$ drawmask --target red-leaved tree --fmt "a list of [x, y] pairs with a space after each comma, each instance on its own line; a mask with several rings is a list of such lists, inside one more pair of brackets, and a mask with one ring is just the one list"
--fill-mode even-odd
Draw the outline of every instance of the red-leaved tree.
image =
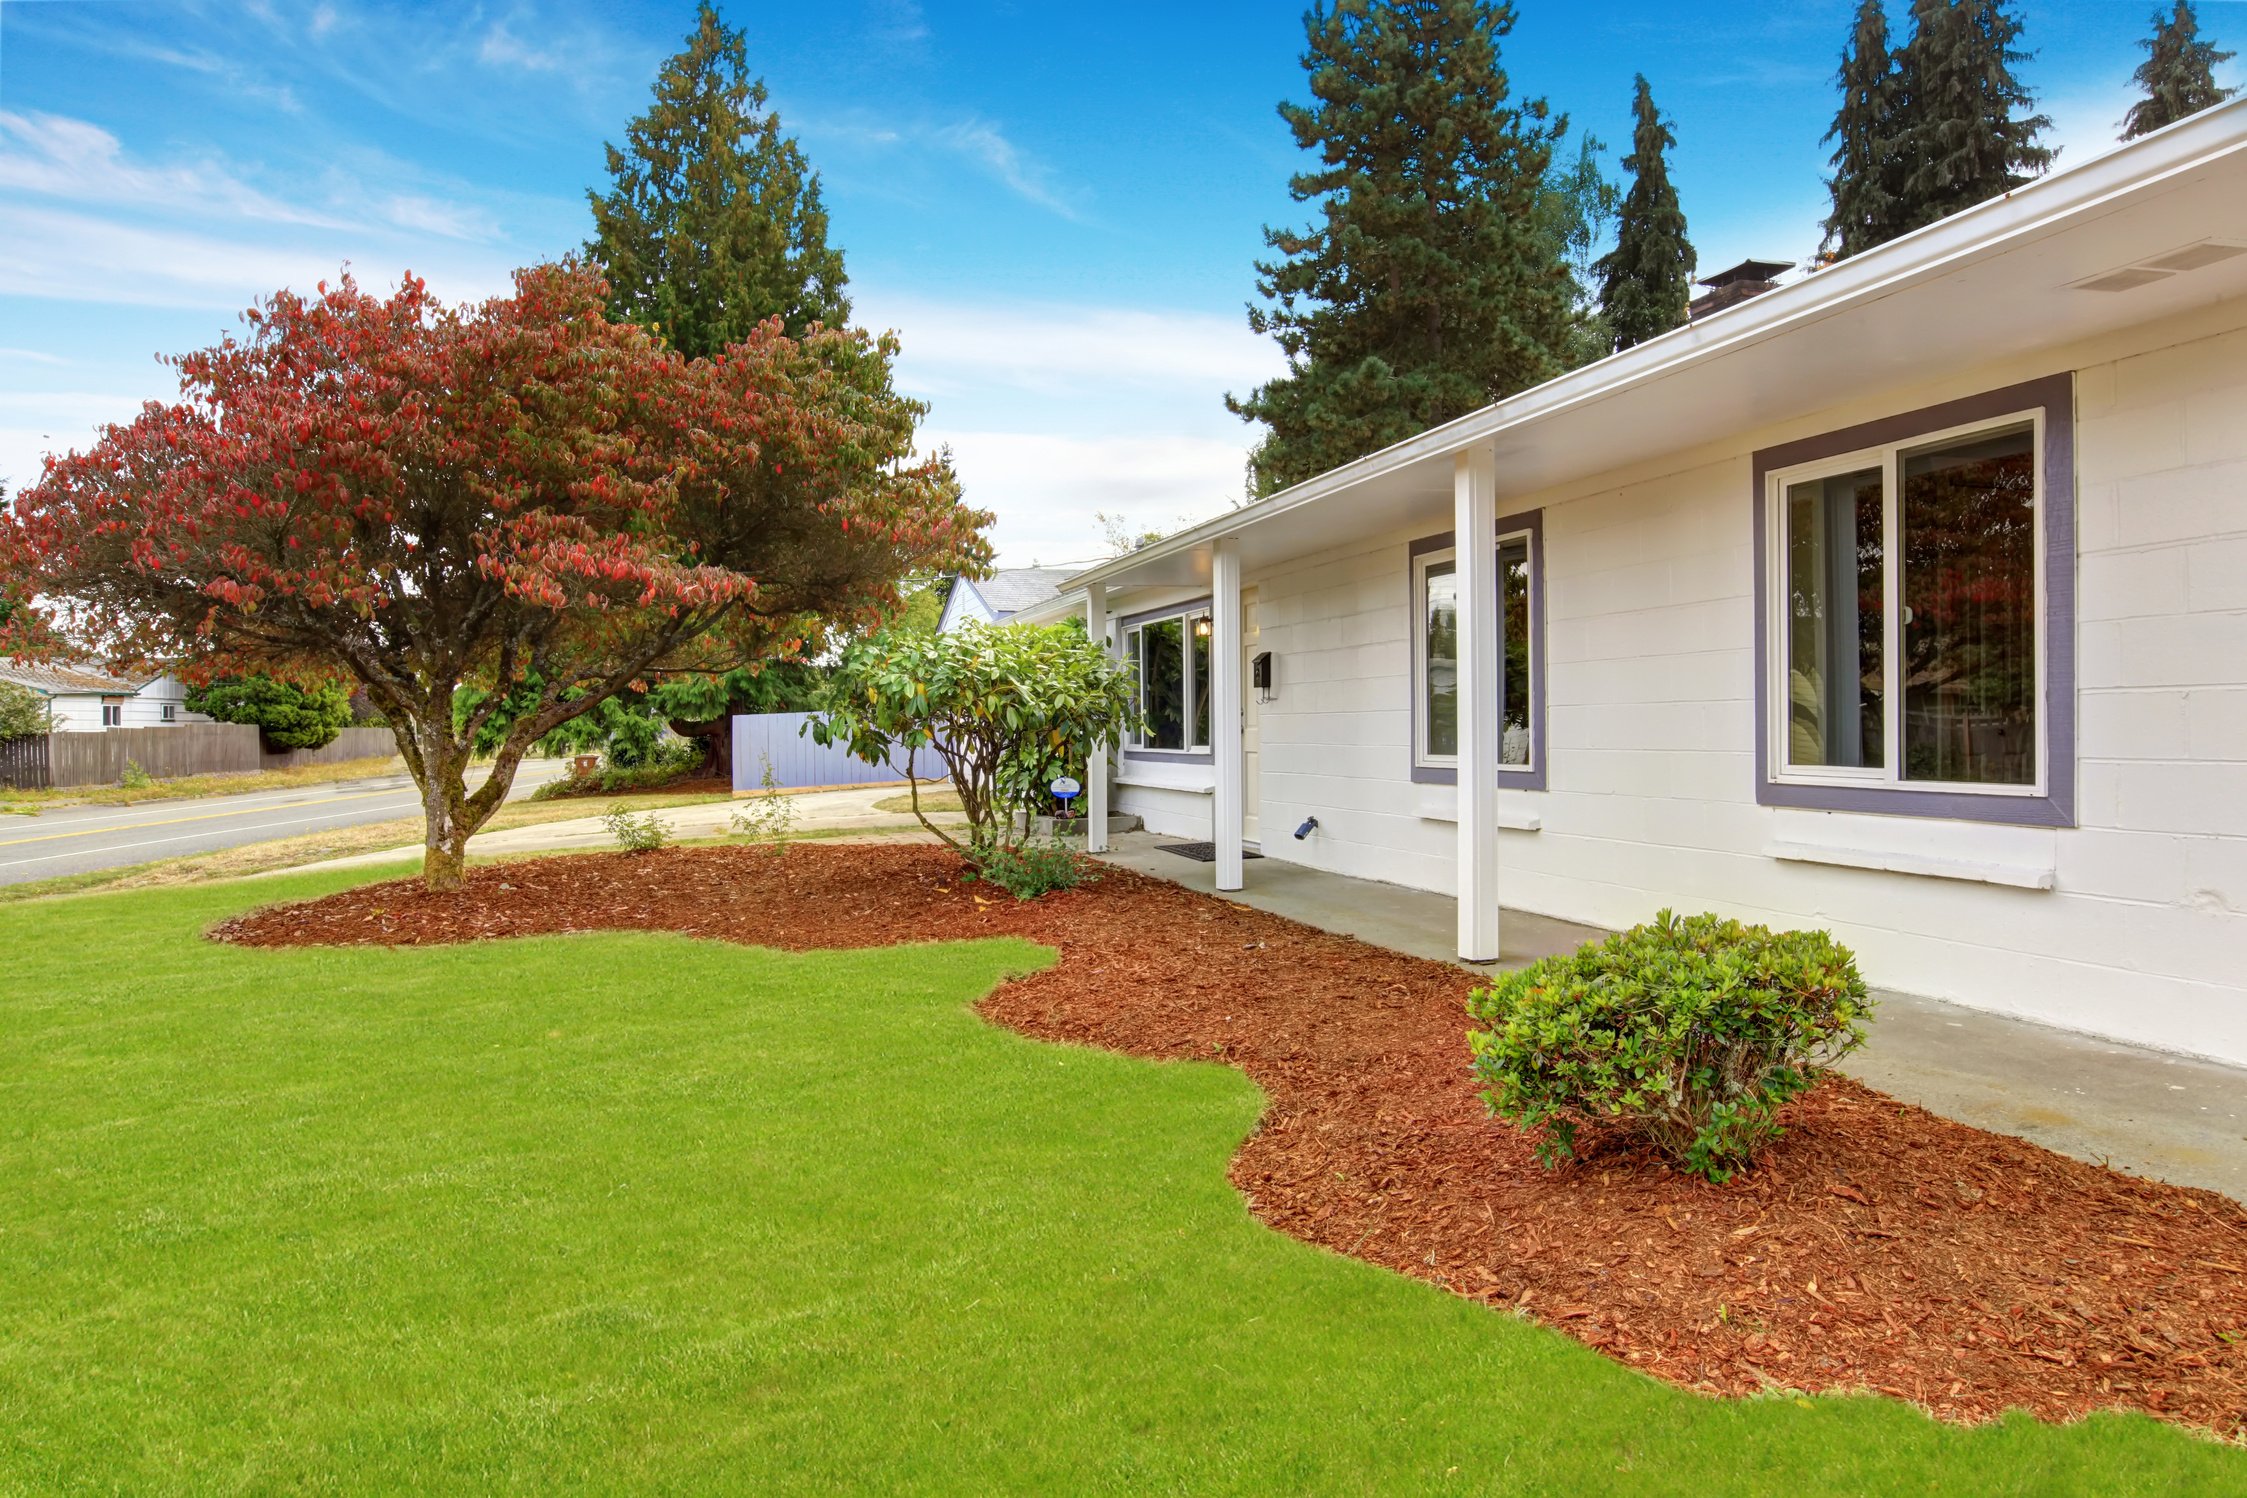
[[[0, 524], [0, 585], [40, 604], [0, 626], [0, 649], [75, 649], [121, 662], [186, 661], [197, 674], [348, 675], [387, 718], [424, 798], [428, 886], [457, 887], [467, 839], [503, 801], [521, 757], [538, 738], [652, 672], [716, 670], [791, 656], [894, 611], [904, 576], [987, 564], [986, 515], [963, 506], [948, 459], [915, 457], [914, 428], [925, 408], [891, 388], [892, 340], [821, 328], [791, 340], [773, 322], [711, 360], [687, 360], [602, 312], [605, 287], [592, 269], [565, 263], [518, 272], [514, 294], [471, 307], [443, 307], [412, 277], [387, 298], [362, 292], [348, 279], [310, 299], [283, 292], [247, 315], [248, 336], [176, 359], [183, 399], [106, 429], [90, 450], [53, 460]], [[532, 692], [474, 793], [466, 785], [476, 732], [514, 688]], [[465, 686], [490, 690], [481, 709], [456, 722], [454, 696]]]

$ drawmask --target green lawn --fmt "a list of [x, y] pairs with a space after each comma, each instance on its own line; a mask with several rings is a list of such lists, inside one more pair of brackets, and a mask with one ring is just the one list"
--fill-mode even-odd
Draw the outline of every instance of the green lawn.
[[205, 925], [252, 902], [344, 885], [335, 876], [74, 897], [0, 912], [0, 1490], [909, 1491], [1728, 1493], [2247, 1493], [2247, 1456], [2135, 1418], [1956, 1430], [1876, 1398], [1713, 1402], [1643, 1379], [1552, 1333], [1270, 1232], [1248, 1217], [1223, 1169], [1259, 1109], [1256, 1089], [1230, 1069], [1149, 1063], [1031, 1043], [982, 1023], [967, 1006], [995, 980], [1046, 958], [1006, 942], [802, 958], [653, 935], [539, 939], [433, 951], [250, 952], [203, 943]]

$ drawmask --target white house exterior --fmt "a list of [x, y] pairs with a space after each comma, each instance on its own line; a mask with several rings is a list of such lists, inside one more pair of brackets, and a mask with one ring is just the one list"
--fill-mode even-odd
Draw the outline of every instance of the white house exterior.
[[47, 700], [52, 732], [97, 732], [116, 727], [154, 727], [214, 721], [185, 708], [185, 685], [169, 674], [136, 680], [123, 678], [90, 664], [16, 665], [0, 659], [0, 678], [29, 688]]
[[971, 622], [987, 624], [1004, 623], [1020, 611], [1051, 602], [1075, 574], [1073, 569], [1031, 567], [999, 570], [981, 582], [963, 577], [956, 577], [938, 625], [939, 633], [950, 633]]
[[1673, 906], [1835, 931], [1876, 984], [2177, 1051], [2247, 1063], [2247, 101], [2223, 107], [1085, 573], [1031, 619], [1078, 609], [1141, 669], [1153, 727], [1115, 763], [1113, 798], [1155, 831], [1217, 842], [1219, 887], [1241, 888], [1244, 840], [1268, 857], [1455, 895], [1462, 958], [1501, 955], [1500, 905], [1617, 927]]

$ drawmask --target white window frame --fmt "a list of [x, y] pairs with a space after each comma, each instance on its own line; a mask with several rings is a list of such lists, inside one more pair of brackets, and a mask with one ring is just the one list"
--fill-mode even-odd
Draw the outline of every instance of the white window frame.
[[[1432, 567], [1456, 562], [1456, 546], [1421, 552], [1411, 558], [1410, 628], [1412, 635], [1411, 707], [1414, 769], [1457, 771], [1458, 755], [1435, 755], [1426, 748], [1431, 724], [1428, 706], [1427, 576]], [[1511, 777], [1534, 777], [1538, 772], [1545, 748], [1536, 705], [1541, 684], [1537, 680], [1540, 652], [1533, 637], [1525, 654], [1528, 662], [1527, 725], [1530, 738], [1528, 761], [1519, 765], [1499, 764], [1501, 786]], [[1526, 526], [1499, 530], [1494, 543], [1501, 550], [1514, 541], [1521, 541], [1525, 552], [1529, 593], [1526, 612], [1533, 633], [1542, 617], [1540, 593], [1542, 574], [1535, 532]]]
[[[1134, 683], [1135, 701], [1144, 715], [1145, 709], [1144, 656], [1146, 627], [1180, 620], [1182, 705], [1181, 746], [1172, 749], [1145, 744], [1140, 727], [1134, 725], [1124, 745], [1135, 757], [1209, 757], [1213, 751], [1209, 742], [1195, 743], [1191, 737], [1196, 723], [1195, 704], [1207, 689], [1194, 671], [1193, 620], [1212, 616], [1211, 600], [1204, 599], [1177, 606], [1171, 610], [1136, 617], [1123, 626], [1118, 640], [1126, 662], [1137, 667]], [[1133, 651], [1132, 636], [1140, 636], [1139, 650]]]
[[[2040, 406], [1921, 433], [1767, 472], [1764, 500], [1768, 545], [1765, 549], [1766, 688], [1771, 705], [1764, 726], [1769, 781], [1776, 784], [1959, 794], [2005, 798], [2049, 797], [2051, 738], [2048, 701], [2049, 641], [2045, 410]], [[2029, 427], [2033, 468], [2035, 711], [2035, 779], [2026, 785], [1905, 779], [1902, 772], [1903, 704], [1901, 494], [1900, 475], [1904, 457], [1970, 437]], [[1883, 764], [1877, 767], [1796, 766], [1789, 763], [1788, 560], [1791, 554], [1786, 494], [1792, 484], [1876, 468], [1882, 474], [1883, 613]]]

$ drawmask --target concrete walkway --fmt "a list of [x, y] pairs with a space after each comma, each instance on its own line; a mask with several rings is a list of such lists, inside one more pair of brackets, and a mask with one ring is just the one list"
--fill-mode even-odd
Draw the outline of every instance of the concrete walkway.
[[[885, 785], [798, 793], [786, 798], [796, 814], [790, 834], [819, 833], [822, 839], [868, 837], [927, 838], [909, 811], [882, 811], [877, 804], [907, 794], [903, 785]], [[615, 848], [615, 839], [601, 820], [602, 813], [596, 810], [583, 817], [476, 835], [468, 843], [471, 858], [548, 851], [597, 851]], [[653, 811], [675, 841], [733, 836], [732, 817], [758, 798], [731, 799]], [[267, 872], [254, 877], [372, 866], [420, 856], [420, 845], [414, 844]], [[956, 813], [933, 818], [948, 826], [961, 821]]]
[[[1879, 1012], [1867, 1044], [1843, 1063], [1840, 1070], [1890, 1095], [1974, 1126], [2031, 1140], [2057, 1152], [2151, 1178], [2212, 1189], [2247, 1201], [2247, 1070], [2136, 1048], [1929, 999], [1878, 990]], [[1456, 925], [1453, 900], [1446, 896], [1324, 872], [1265, 858], [1247, 863], [1244, 889], [1223, 898], [1430, 960], [1452, 961]], [[1598, 929], [1509, 909], [1502, 920], [1503, 957], [1494, 970], [1515, 968], [1608, 934]], [[1108, 861], [1206, 892], [1214, 892], [1214, 867], [1160, 850], [1171, 838], [1136, 832], [1115, 837]]]

